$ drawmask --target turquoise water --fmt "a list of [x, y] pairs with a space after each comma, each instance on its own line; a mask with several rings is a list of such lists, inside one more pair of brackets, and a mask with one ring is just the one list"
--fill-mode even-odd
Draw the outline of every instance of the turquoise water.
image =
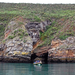
[[35, 66], [37, 65], [34, 66], [33, 64], [19, 63], [0, 63], [0, 75], [75, 75], [75, 63], [71, 63], [65, 64], [66, 63], [54, 64], [44, 64], [41, 66]]

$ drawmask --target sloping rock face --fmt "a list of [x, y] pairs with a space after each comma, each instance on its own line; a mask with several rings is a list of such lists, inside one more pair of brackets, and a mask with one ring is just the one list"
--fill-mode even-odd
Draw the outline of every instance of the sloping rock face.
[[68, 37], [67, 39], [62, 41], [58, 39], [52, 40], [51, 47], [52, 48], [48, 50], [48, 60], [49, 64], [51, 62], [75, 62], [75, 37]]
[[31, 52], [33, 48], [33, 44], [32, 40], [28, 34], [27, 29], [26, 31], [25, 25], [27, 21], [22, 18], [23, 17], [19, 17], [17, 18], [13, 18], [15, 19], [11, 20], [6, 29], [5, 32], [4, 44], [0, 46], [0, 56], [1, 60], [0, 58], [1, 61], [10, 62], [30, 62], [31, 60]]
[[46, 26], [51, 25], [51, 22], [48, 20], [40, 23], [36, 22], [31, 22], [26, 24], [25, 26], [27, 30], [29, 35], [32, 39], [34, 45], [40, 38], [40, 31], [43, 32], [46, 30]]

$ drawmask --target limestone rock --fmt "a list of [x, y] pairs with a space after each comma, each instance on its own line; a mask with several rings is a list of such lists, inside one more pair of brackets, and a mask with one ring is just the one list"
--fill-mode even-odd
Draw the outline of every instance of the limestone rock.
[[[15, 20], [11, 20], [8, 25], [6, 29], [5, 30], [5, 36], [4, 41], [5, 39], [5, 45], [6, 45], [4, 49], [2, 45], [0, 47], [1, 52], [3, 50], [5, 51], [2, 52], [3, 54], [2, 53], [3, 57], [3, 61], [13, 61], [16, 62], [14, 61], [19, 62], [25, 61], [24, 62], [26, 61], [27, 63], [27, 59], [29, 63], [30, 62], [31, 54], [31, 52], [33, 48], [33, 42], [30, 36], [29, 36], [24, 24], [25, 24], [25, 20], [18, 21], [18, 19], [13, 19]], [[9, 32], [10, 30], [10, 34]]]
[[3, 51], [4, 50], [4, 46], [6, 45], [2, 44], [0, 46], [0, 51]]
[[67, 37], [69, 38], [65, 38], [67, 39], [62, 41], [58, 39], [56, 40], [52, 40], [51, 47], [52, 48], [48, 50], [48, 62], [75, 62], [75, 37]]
[[[18, 56], [22, 58], [21, 56], [24, 56], [25, 57], [26, 56], [30, 57], [31, 56], [31, 53], [30, 53], [32, 51], [32, 48], [33, 48], [32, 41], [29, 41], [29, 40], [25, 43], [23, 41], [20, 41], [20, 40], [15, 40], [14, 39], [10, 41], [8, 41], [8, 43], [6, 44], [6, 50], [5, 50], [5, 54], [4, 57], [8, 56], [8, 59], [9, 57]], [[22, 59], [21, 61], [23, 60], [23, 61], [25, 61], [25, 59], [24, 60]], [[17, 42], [13, 42], [13, 40]], [[16, 57], [17, 59], [18, 57]], [[14, 60], [14, 58], [12, 58]], [[19, 59], [18, 61], [20, 61]], [[11, 58], [10, 58], [11, 59]], [[27, 58], [26, 58], [27, 59]]]
[[46, 30], [46, 26], [51, 25], [51, 23], [48, 19], [47, 21], [41, 22], [40, 23], [36, 22], [27, 23], [27, 25], [25, 25], [26, 28], [30, 37], [31, 37], [33, 42], [36, 43], [40, 38], [40, 31], [44, 32]]

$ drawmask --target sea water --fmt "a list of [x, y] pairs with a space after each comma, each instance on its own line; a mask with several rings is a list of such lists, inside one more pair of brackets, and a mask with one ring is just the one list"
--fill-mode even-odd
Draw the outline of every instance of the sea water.
[[38, 65], [34, 65], [30, 63], [26, 64], [28, 63], [0, 63], [0, 75], [75, 75], [75, 63], [60, 63], [46, 64]]

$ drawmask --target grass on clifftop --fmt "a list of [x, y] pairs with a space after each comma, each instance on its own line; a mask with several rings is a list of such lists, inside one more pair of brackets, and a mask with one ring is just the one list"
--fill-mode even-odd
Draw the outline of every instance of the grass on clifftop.
[[53, 17], [54, 18], [59, 18], [64, 16], [69, 17], [74, 16], [75, 12], [75, 5], [73, 4], [33, 4], [19, 3], [15, 4], [17, 3], [0, 3], [0, 14], [2, 14], [9, 15], [7, 14], [11, 15], [9, 14], [14, 15], [16, 15], [23, 16], [23, 17], [28, 19], [32, 21], [40, 21], [48, 19]]
[[[52, 39], [56, 37], [57, 37], [63, 40], [64, 39], [65, 39], [70, 36], [74, 36], [75, 31], [71, 31], [73, 30], [71, 29], [75, 27], [74, 23], [75, 23], [74, 19], [75, 21], [74, 15], [75, 17], [75, 4], [33, 4], [19, 3], [15, 4], [17, 3], [0, 3], [0, 22], [5, 24], [7, 25], [8, 23], [13, 17], [22, 16], [22, 17], [27, 19], [33, 22], [38, 22], [43, 21], [49, 19], [53, 20], [52, 21], [52, 25], [48, 27], [47, 28], [46, 32], [42, 33], [41, 36], [43, 41], [44, 41], [43, 45], [48, 45], [50, 44]], [[0, 36], [3, 36], [4, 31], [5, 27], [1, 26], [0, 27]], [[67, 31], [66, 29], [67, 27]]]

